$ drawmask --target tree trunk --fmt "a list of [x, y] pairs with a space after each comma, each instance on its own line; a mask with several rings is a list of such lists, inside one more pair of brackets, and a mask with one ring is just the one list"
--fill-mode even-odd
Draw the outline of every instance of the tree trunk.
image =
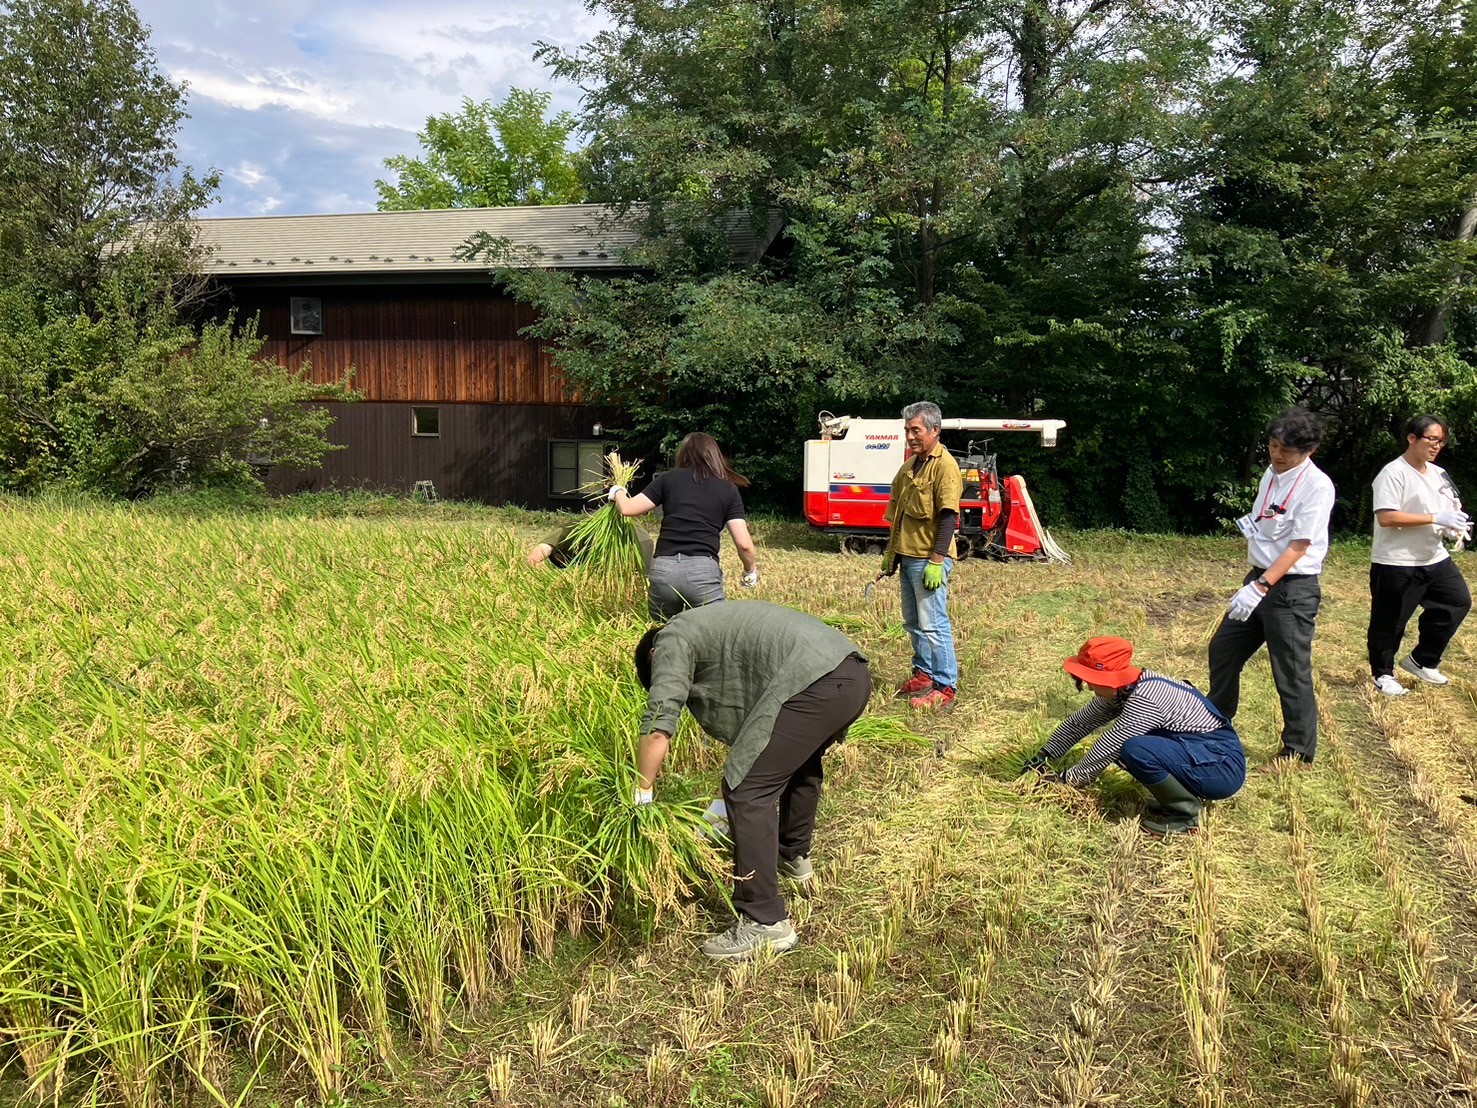
[[[1447, 319], [1454, 294], [1465, 276], [1465, 264], [1461, 259], [1453, 264], [1449, 276], [1446, 295], [1428, 311], [1413, 344], [1419, 346], [1437, 345], [1445, 341], [1447, 330]], [[1459, 222], [1454, 239], [1459, 244], [1470, 242], [1477, 227], [1477, 195], [1473, 195]]]

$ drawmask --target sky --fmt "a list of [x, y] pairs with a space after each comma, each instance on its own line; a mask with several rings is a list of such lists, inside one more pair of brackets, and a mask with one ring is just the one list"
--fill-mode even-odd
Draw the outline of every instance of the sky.
[[223, 175], [218, 201], [201, 214], [211, 217], [373, 211], [385, 157], [419, 152], [416, 136], [428, 116], [458, 110], [463, 98], [500, 100], [511, 87], [546, 89], [554, 95], [551, 110], [578, 110], [578, 89], [554, 79], [532, 56], [538, 40], [572, 48], [590, 40], [606, 24], [576, 0], [251, 0], [133, 0], [162, 68], [173, 80], [188, 82], [188, 118], [177, 135], [181, 160], [199, 170], [215, 167]]

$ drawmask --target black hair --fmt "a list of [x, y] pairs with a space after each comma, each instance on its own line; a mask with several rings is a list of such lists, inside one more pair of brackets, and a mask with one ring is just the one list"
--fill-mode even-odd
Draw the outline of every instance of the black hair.
[[1323, 433], [1322, 424], [1318, 417], [1305, 409], [1295, 407], [1287, 409], [1274, 418], [1267, 426], [1266, 434], [1267, 440], [1276, 440], [1289, 449], [1302, 453], [1310, 453], [1321, 444]]
[[1419, 437], [1426, 436], [1432, 426], [1440, 426], [1444, 435], [1450, 436], [1450, 428], [1442, 418], [1432, 415], [1419, 415], [1409, 420], [1406, 425], [1404, 433], [1407, 437], [1413, 435]]
[[663, 630], [665, 625], [657, 624], [648, 628], [639, 641], [635, 649], [634, 662], [638, 678], [643, 688], [650, 690], [652, 682], [652, 653], [657, 635]]

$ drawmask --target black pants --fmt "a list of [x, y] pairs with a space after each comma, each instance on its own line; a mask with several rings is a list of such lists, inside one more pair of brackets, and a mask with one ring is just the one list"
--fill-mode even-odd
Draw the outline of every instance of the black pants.
[[[1321, 588], [1318, 575], [1286, 576], [1279, 580], [1245, 622], [1223, 619], [1209, 646], [1210, 699], [1228, 720], [1234, 718], [1239, 706], [1240, 678], [1245, 664], [1265, 642], [1284, 719], [1282, 746], [1312, 761], [1317, 744], [1317, 706], [1313, 688], [1311, 654], [1315, 623], [1321, 600]], [[1265, 571], [1253, 568], [1244, 581], [1253, 581]]]
[[853, 654], [828, 674], [783, 703], [768, 744], [737, 788], [723, 788], [734, 847], [734, 905], [742, 913], [760, 924], [772, 924], [788, 917], [788, 909], [779, 891], [777, 865], [780, 856], [790, 859], [809, 854], [823, 780], [822, 755], [864, 711], [872, 690], [867, 664]]
[[1469, 587], [1449, 556], [1432, 565], [1419, 567], [1372, 564], [1370, 572], [1371, 611], [1367, 635], [1368, 656], [1373, 676], [1393, 675], [1395, 657], [1409, 621], [1418, 605], [1423, 609], [1418, 625], [1418, 641], [1411, 654], [1417, 665], [1428, 668], [1437, 668], [1448, 644], [1470, 610], [1472, 603]]

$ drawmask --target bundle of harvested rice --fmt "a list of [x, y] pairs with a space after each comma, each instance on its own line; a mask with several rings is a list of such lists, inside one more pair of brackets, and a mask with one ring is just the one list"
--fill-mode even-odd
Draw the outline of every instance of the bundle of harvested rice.
[[[642, 575], [644, 569], [638, 535], [639, 526], [634, 519], [623, 516], [613, 502], [606, 502], [579, 522], [569, 534], [568, 543], [574, 554], [571, 564], [581, 565], [610, 584], [625, 584]], [[605, 456], [607, 474], [605, 480], [590, 483], [581, 489], [591, 500], [604, 496], [608, 488], [614, 486], [626, 487], [635, 477], [638, 467], [624, 462], [616, 451]]]

